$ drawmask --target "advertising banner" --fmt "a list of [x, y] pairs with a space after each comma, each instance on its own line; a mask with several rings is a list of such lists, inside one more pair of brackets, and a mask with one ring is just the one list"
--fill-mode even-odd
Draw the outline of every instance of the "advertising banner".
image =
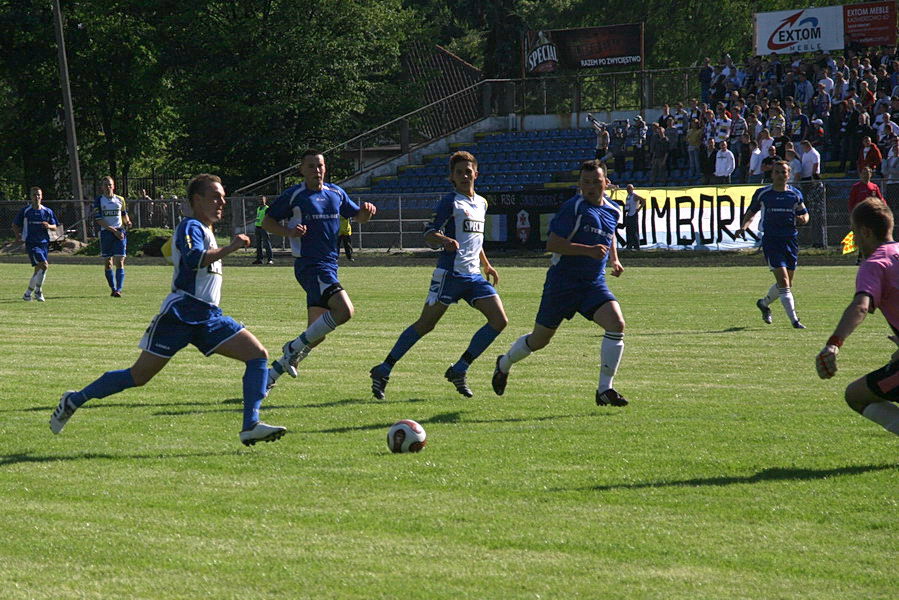
[[571, 29], [532, 31], [527, 32], [527, 52], [525, 58], [525, 73], [529, 75], [553, 72], [562, 69], [576, 69], [609, 66], [620, 66], [639, 67], [643, 65], [642, 23]]
[[843, 6], [830, 6], [798, 10], [756, 13], [755, 18], [755, 51], [757, 55], [784, 54], [835, 50], [844, 48]]
[[897, 34], [897, 24], [896, 5], [894, 1], [886, 1], [848, 5], [843, 6], [845, 30], [845, 41], [847, 45], [852, 41], [867, 46], [896, 46]]

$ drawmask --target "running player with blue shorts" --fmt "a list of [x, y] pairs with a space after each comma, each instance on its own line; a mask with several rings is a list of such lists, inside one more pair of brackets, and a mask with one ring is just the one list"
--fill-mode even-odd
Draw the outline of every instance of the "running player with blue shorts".
[[772, 184], [756, 190], [739, 229], [735, 233], [742, 237], [754, 216], [761, 211], [759, 231], [762, 235], [762, 247], [766, 261], [776, 280], [765, 297], [757, 300], [756, 305], [761, 312], [763, 321], [769, 325], [772, 321], [770, 305], [779, 297], [782, 305], [794, 328], [805, 329], [796, 312], [792, 291], [798, 259], [798, 236], [797, 225], [806, 225], [810, 218], [803, 201], [802, 192], [787, 184], [790, 174], [789, 162], [781, 161], [774, 163], [771, 173]]
[[605, 329], [600, 351], [600, 368], [595, 400], [597, 405], [626, 406], [629, 402], [612, 387], [623, 354], [625, 321], [619, 303], [606, 285], [605, 270], [607, 263], [611, 266], [611, 274], [616, 277], [622, 274], [623, 268], [618, 258], [615, 238], [621, 210], [605, 194], [608, 182], [603, 164], [596, 159], [582, 163], [578, 183], [579, 193], [564, 203], [551, 221], [546, 248], [553, 253], [552, 264], [547, 273], [540, 305], [532, 332], [517, 339], [506, 353], [497, 358], [492, 383], [496, 395], [504, 395], [512, 365], [548, 345], [563, 320], [570, 320], [576, 312]]
[[[837, 373], [837, 357], [845, 340], [864, 320], [868, 314], [880, 309], [892, 331], [889, 339], [899, 346], [899, 245], [893, 239], [894, 218], [891, 209], [879, 198], [866, 198], [854, 208], [850, 217], [855, 240], [866, 260], [860, 265], [857, 273], [854, 297], [845, 310], [834, 331], [816, 358], [816, 369], [821, 379], [829, 379]], [[845, 400], [852, 409], [892, 433], [899, 436], [899, 361], [899, 350], [896, 350], [887, 364], [850, 383], [845, 390]]]
[[105, 260], [105, 276], [113, 297], [121, 297], [125, 275], [124, 264], [127, 253], [127, 237], [126, 228], [130, 227], [131, 223], [125, 199], [115, 194], [115, 184], [112, 177], [106, 175], [101, 182], [102, 194], [95, 199], [94, 206], [94, 214], [95, 222], [100, 230], [100, 237], [101, 255]]
[[[326, 168], [324, 156], [317, 150], [307, 149], [301, 156], [300, 171], [304, 178], [304, 183], [287, 188], [269, 208], [262, 224], [267, 231], [290, 240], [295, 277], [307, 294], [307, 329], [296, 338], [283, 344], [283, 355], [271, 364], [268, 377], [268, 387], [273, 386], [282, 373], [297, 378], [297, 366], [315, 346], [322, 342], [326, 335], [351, 319], [354, 313], [353, 303], [337, 278], [337, 266], [340, 217], [354, 218], [360, 223], [368, 222], [376, 212], [376, 206], [365, 201], [359, 207], [339, 186], [325, 182]], [[281, 225], [280, 220], [287, 220], [287, 226]]]
[[278, 440], [286, 432], [286, 428], [265, 424], [259, 420], [259, 409], [266, 394], [267, 352], [254, 335], [231, 317], [223, 315], [219, 305], [222, 281], [222, 259], [239, 249], [249, 246], [250, 238], [240, 233], [225, 248], [218, 248], [211, 226], [221, 220], [226, 201], [220, 177], [202, 173], [188, 183], [187, 194], [194, 215], [181, 221], [175, 230], [172, 247], [173, 276], [170, 294], [164, 299], [159, 313], [149, 325], [139, 345], [142, 352], [130, 369], [109, 371], [81, 390], [64, 392], [50, 419], [50, 429], [55, 434], [60, 433], [77, 409], [89, 400], [103, 398], [130, 388], [144, 385], [163, 369], [172, 357], [190, 342], [205, 355], [218, 354], [244, 362], [243, 391], [243, 426], [238, 438], [245, 445]]
[[49, 231], [55, 231], [59, 223], [51, 209], [42, 205], [42, 189], [35, 186], [30, 189], [30, 205], [22, 208], [17, 214], [13, 221], [12, 227], [17, 241], [24, 241], [29, 258], [34, 271], [22, 300], [28, 301], [35, 300], [41, 302], [45, 301], [42, 288], [49, 265], [48, 257], [49, 249]]
[[[432, 221], [425, 230], [425, 241], [433, 248], [443, 248], [431, 281], [429, 293], [419, 319], [404, 330], [384, 361], [371, 369], [372, 393], [377, 399], [384, 399], [386, 387], [393, 367], [415, 343], [434, 328], [451, 304], [463, 299], [486, 316], [487, 322], [474, 335], [469, 345], [458, 361], [447, 369], [444, 375], [464, 397], [472, 397], [473, 393], [467, 384], [466, 375], [470, 364], [484, 352], [506, 326], [508, 322], [503, 305], [494, 287], [498, 282], [498, 274], [490, 264], [483, 249], [484, 228], [488, 201], [475, 193], [474, 187], [478, 174], [477, 158], [467, 152], [456, 152], [449, 158], [450, 178], [455, 190], [445, 195], [438, 203]], [[482, 276], [481, 267], [486, 277]]]

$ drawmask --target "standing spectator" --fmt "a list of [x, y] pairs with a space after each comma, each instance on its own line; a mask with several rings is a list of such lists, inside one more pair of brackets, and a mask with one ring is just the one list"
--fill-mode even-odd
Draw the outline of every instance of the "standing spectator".
[[736, 162], [736, 167], [734, 177], [735, 183], [747, 183], [750, 169], [750, 163], [752, 155], [752, 150], [748, 133], [744, 133], [741, 137], [741, 142], [738, 147], [739, 149], [735, 152]]
[[754, 140], [749, 142], [750, 152], [750, 158], [747, 182], [751, 184], [759, 184], [762, 180], [762, 161], [763, 157], [757, 143]]
[[881, 114], [882, 121], [878, 129], [878, 144], [882, 154], [888, 153], [893, 141], [899, 134], [899, 126], [892, 121], [889, 111]]
[[768, 155], [768, 148], [772, 146], [774, 141], [771, 137], [769, 130], [765, 128], [760, 133], [758, 137], [758, 141], [759, 149], [762, 153], [763, 157]]
[[628, 126], [628, 121], [626, 120], [622, 123], [616, 124], [613, 128], [610, 143], [610, 150], [614, 160], [614, 167], [616, 174], [622, 174], [626, 169], [626, 150]]
[[885, 202], [883, 195], [878, 185], [872, 182], [871, 179], [873, 172], [869, 167], [861, 167], [859, 171], [860, 180], [854, 184], [850, 189], [849, 197], [847, 207], [850, 214], [857, 205], [866, 198], [871, 197], [876, 197]]
[[841, 119], [839, 129], [840, 148], [841, 148], [839, 169], [844, 172], [847, 167], [847, 161], [849, 170], [855, 170], [855, 162], [857, 159], [856, 139], [859, 119], [860, 114], [856, 107], [856, 103], [851, 97], [843, 102], [841, 109]]
[[16, 241], [23, 241], [33, 269], [33, 273], [23, 297], [23, 301], [29, 301], [33, 299], [39, 302], [45, 302], [42, 287], [49, 265], [48, 257], [50, 236], [48, 232], [57, 230], [58, 222], [53, 211], [49, 208], [42, 205], [43, 192], [41, 188], [35, 186], [30, 189], [30, 205], [22, 207], [14, 218], [12, 226]]
[[104, 192], [94, 201], [94, 220], [100, 231], [101, 256], [105, 259], [105, 277], [110, 288], [112, 297], [121, 297], [125, 273], [124, 266], [127, 249], [126, 229], [132, 225], [128, 213], [125, 198], [114, 194], [115, 182], [111, 176], [107, 176], [102, 179], [101, 188]]
[[722, 184], [729, 184], [731, 181], [731, 176], [736, 166], [734, 154], [728, 148], [727, 141], [721, 141], [718, 146], [718, 151], [716, 155], [715, 170], [714, 169], [715, 183]]
[[647, 127], [641, 115], [636, 115], [633, 122], [628, 131], [629, 142], [633, 148], [633, 170], [646, 171], [646, 154], [647, 132]]
[[706, 144], [700, 153], [700, 162], [704, 185], [710, 185], [714, 182], [713, 179], [715, 175], [717, 156], [718, 151], [713, 138], [706, 139]]
[[729, 136], [729, 144], [734, 155], [739, 155], [742, 149], [741, 146], [744, 144], [743, 139], [743, 135], [748, 133], [748, 127], [746, 119], [738, 111], [734, 111], [731, 121], [731, 126]]
[[825, 66], [821, 74], [821, 77], [818, 82], [818, 86], [823, 86], [824, 91], [829, 95], [832, 91], [836, 82], [830, 78], [830, 68]]
[[796, 144], [797, 144], [806, 138], [808, 133], [809, 119], [804, 113], [803, 107], [801, 104], [797, 104], [794, 108], [791, 123], [791, 140]]
[[899, 200], [899, 137], [892, 139], [892, 145], [881, 165], [881, 170], [885, 179], [884, 186], [884, 194], [886, 201], [895, 205]]
[[710, 99], [710, 92], [712, 81], [714, 74], [714, 69], [711, 64], [711, 59], [707, 57], [704, 59], [704, 63], [699, 72], [698, 75], [701, 91], [701, 102], [708, 103]]
[[801, 166], [801, 180], [806, 181], [820, 178], [820, 167], [821, 159], [820, 154], [808, 139], [801, 142], [802, 151]]
[[776, 148], [778, 156], [785, 159], [785, 154], [787, 147], [787, 145], [790, 141], [788, 137], [783, 134], [783, 129], [776, 125], [772, 130], [773, 142], [773, 146]]
[[651, 172], [651, 184], [655, 185], [662, 181], [665, 173], [667, 160], [669, 149], [669, 142], [664, 129], [656, 122], [652, 124], [653, 130], [653, 134], [650, 140]]
[[862, 145], [858, 152], [857, 164], [857, 168], [860, 174], [864, 168], [870, 168], [872, 172], [876, 172], [880, 167], [882, 160], [882, 156], [880, 151], [877, 146], [873, 144], [869, 136], [862, 137]]
[[259, 202], [256, 212], [255, 225], [256, 258], [252, 264], [263, 264], [263, 252], [265, 255], [265, 264], [273, 265], [273, 258], [272, 245], [268, 231], [265, 230], [262, 225], [268, 209], [267, 200], [266, 196], [261, 196]]
[[826, 141], [824, 126], [824, 122], [818, 118], [810, 120], [809, 131], [807, 138], [812, 144], [812, 145], [817, 147], [819, 146], [823, 147]]
[[[588, 113], [587, 117], [596, 135], [596, 145], [595, 158], [599, 160], [606, 161], [608, 157], [611, 140], [611, 136], [605, 123], [601, 123], [594, 118], [593, 115]], [[620, 171], [616, 168], [616, 172], [620, 175]]]
[[627, 184], [627, 194], [624, 207], [625, 213], [624, 217], [626, 236], [626, 248], [638, 250], [640, 246], [639, 222], [639, 211], [645, 209], [645, 200], [635, 193], [633, 184]]
[[785, 151], [785, 161], [790, 165], [790, 176], [788, 183], [792, 185], [798, 183], [801, 177], [802, 164], [796, 153], [792, 148]]
[[341, 245], [343, 246], [345, 254], [350, 262], [354, 261], [353, 255], [352, 238], [352, 228], [350, 219], [341, 216], [339, 232], [338, 255], [339, 255]]
[[867, 81], [862, 80], [858, 82], [857, 90], [860, 100], [862, 108], [867, 111], [871, 110], [876, 100], [874, 93], [869, 89], [869, 85]]
[[687, 150], [689, 162], [690, 176], [695, 179], [699, 177], [701, 172], [700, 161], [700, 153], [702, 146], [702, 130], [699, 120], [694, 118], [692, 120], [686, 136]]
[[667, 171], [667, 175], [670, 180], [672, 172], [680, 162], [681, 156], [679, 149], [681, 144], [681, 137], [676, 126], [674, 117], [670, 116], [667, 121], [669, 126], [663, 128], [665, 134], [668, 139], [668, 146], [669, 146], [666, 163]]
[[797, 106], [803, 107], [804, 109], [808, 107], [814, 94], [814, 87], [807, 77], [806, 72], [800, 71], [796, 85], [794, 98]]
[[762, 183], [772, 183], [771, 172], [775, 164], [783, 159], [777, 154], [776, 149], [772, 144], [768, 148], [768, 155], [763, 158], [761, 162], [762, 179]]

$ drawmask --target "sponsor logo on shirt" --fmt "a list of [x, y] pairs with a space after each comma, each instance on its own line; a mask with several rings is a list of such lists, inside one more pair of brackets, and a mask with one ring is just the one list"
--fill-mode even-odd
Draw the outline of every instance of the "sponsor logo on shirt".
[[463, 231], [466, 233], [477, 233], [484, 234], [484, 222], [467, 219], [463, 221]]

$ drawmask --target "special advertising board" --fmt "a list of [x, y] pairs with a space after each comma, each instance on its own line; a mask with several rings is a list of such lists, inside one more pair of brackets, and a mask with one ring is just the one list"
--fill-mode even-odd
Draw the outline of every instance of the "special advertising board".
[[642, 30], [642, 23], [572, 29], [528, 31], [527, 38], [524, 73], [531, 75], [552, 72], [561, 69], [575, 69], [614, 66], [640, 67], [643, 63]]

